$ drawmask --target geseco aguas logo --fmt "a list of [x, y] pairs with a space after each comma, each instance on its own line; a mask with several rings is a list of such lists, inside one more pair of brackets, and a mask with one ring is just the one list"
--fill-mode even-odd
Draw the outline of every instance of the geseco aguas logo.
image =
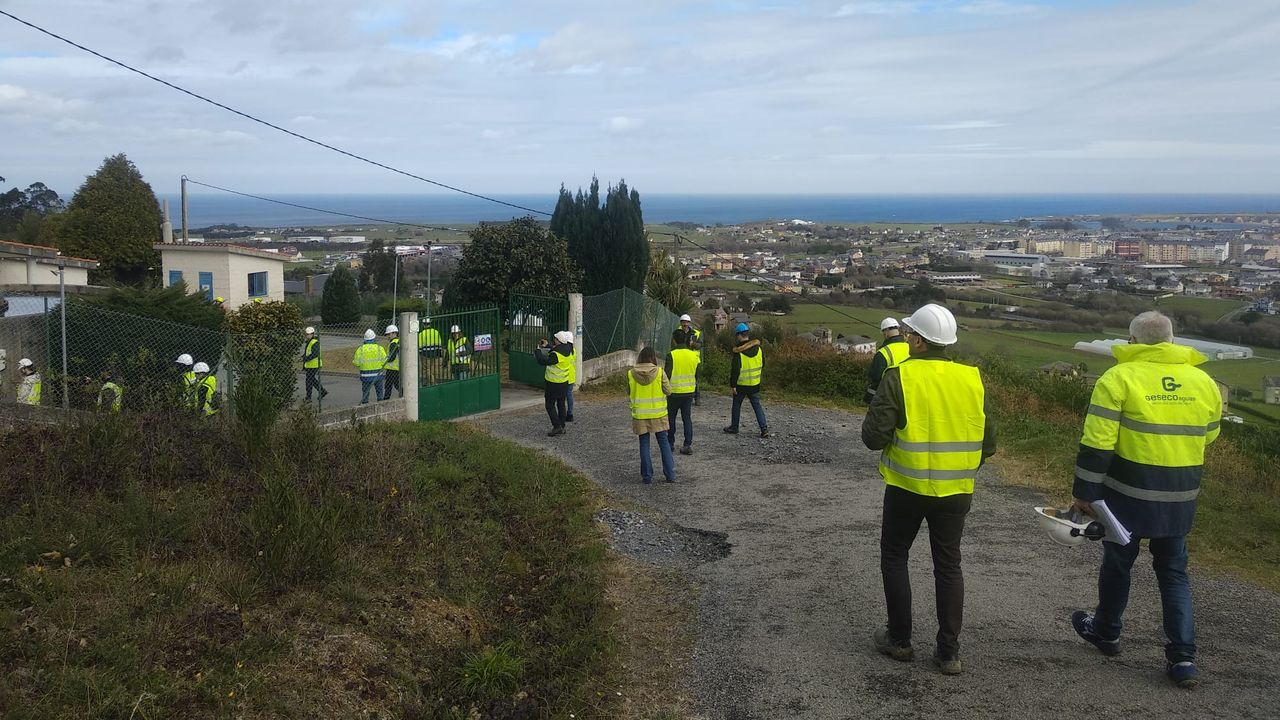
[[1162, 387], [1165, 392], [1175, 392], [1182, 387], [1182, 384], [1176, 382], [1174, 378], [1169, 376], [1161, 378]]

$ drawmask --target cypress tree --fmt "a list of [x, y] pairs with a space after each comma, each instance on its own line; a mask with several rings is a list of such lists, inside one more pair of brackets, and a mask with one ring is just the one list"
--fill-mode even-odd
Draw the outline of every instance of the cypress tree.
[[357, 323], [361, 318], [360, 298], [355, 276], [346, 266], [338, 265], [326, 282], [322, 297], [321, 310], [322, 321], [327, 325]]
[[153, 246], [160, 241], [161, 214], [159, 204], [152, 189], [132, 162], [123, 153], [106, 158], [96, 173], [88, 177], [73, 196], [59, 230], [60, 249], [67, 255], [86, 257], [100, 261], [100, 266], [93, 277], [128, 284], [141, 284], [149, 277], [158, 277], [159, 256]]
[[649, 246], [645, 235], [639, 195], [622, 181], [608, 188], [602, 205], [598, 179], [594, 177], [586, 192], [580, 189], [572, 196], [563, 185], [549, 226], [552, 232], [567, 241], [570, 256], [583, 271], [583, 292], [589, 296], [627, 287], [642, 293], [649, 263]]

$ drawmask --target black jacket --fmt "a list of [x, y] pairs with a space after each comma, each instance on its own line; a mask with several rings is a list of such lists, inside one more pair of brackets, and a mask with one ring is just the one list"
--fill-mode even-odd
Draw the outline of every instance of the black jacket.
[[[865, 446], [873, 450], [882, 450], [892, 442], [896, 430], [905, 428], [908, 421], [905, 410], [905, 403], [900, 374], [897, 367], [885, 371], [878, 390], [863, 422], [861, 436]], [[984, 394], [984, 405], [985, 425], [982, 454], [984, 459], [996, 453], [996, 432], [989, 394]], [[905, 362], [952, 362], [943, 351], [930, 349], [911, 358]]]
[[749, 395], [759, 392], [763, 385], [763, 380], [759, 385], [743, 386], [738, 384], [741, 368], [741, 356], [745, 355], [754, 358], [761, 352], [760, 341], [755, 338], [734, 348], [731, 360], [729, 382], [730, 388], [736, 388], [739, 393]]
[[[864, 396], [864, 402], [869, 404], [874, 398], [888, 364], [885, 358], [879, 352], [877, 347], [877, 351], [873, 358], [868, 373], [868, 384]], [[893, 343], [905, 343], [905, 339], [900, 335], [887, 339], [881, 347]]]

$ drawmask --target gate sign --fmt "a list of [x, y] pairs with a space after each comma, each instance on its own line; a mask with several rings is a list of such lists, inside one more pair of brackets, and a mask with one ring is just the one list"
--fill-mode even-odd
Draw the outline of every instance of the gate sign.
[[479, 352], [493, 349], [493, 341], [492, 334], [481, 334], [475, 336], [473, 347], [474, 351]]

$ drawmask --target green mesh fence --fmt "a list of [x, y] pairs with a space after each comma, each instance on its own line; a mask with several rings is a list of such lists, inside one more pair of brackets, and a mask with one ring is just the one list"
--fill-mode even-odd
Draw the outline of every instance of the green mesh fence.
[[600, 295], [585, 297], [583, 301], [583, 346], [584, 358], [590, 359], [620, 350], [638, 350], [650, 344], [664, 354], [669, 347], [672, 335], [679, 325], [678, 316], [669, 311], [665, 306], [628, 288], [624, 288]]

